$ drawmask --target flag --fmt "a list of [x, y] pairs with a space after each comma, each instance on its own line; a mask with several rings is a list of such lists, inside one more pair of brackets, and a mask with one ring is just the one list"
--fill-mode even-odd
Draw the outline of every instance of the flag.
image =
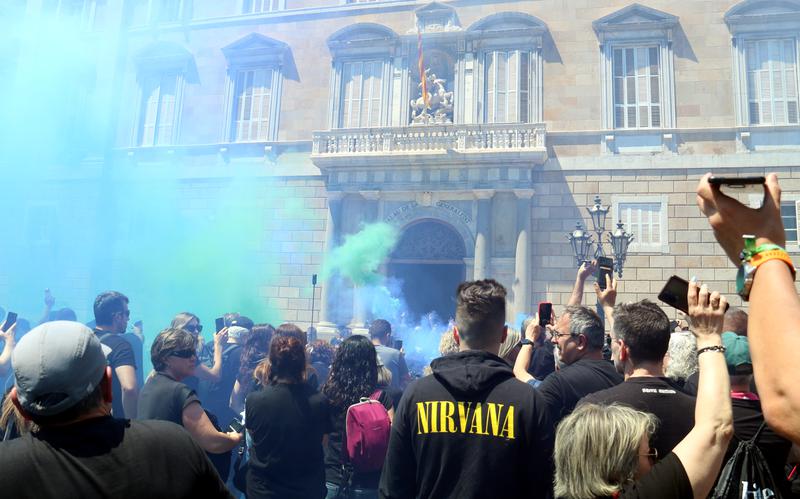
[[421, 92], [422, 96], [426, 109], [430, 108], [430, 105], [427, 88], [427, 80], [425, 72], [423, 51], [422, 36], [419, 26], [417, 26], [418, 30], [418, 70], [420, 75], [421, 83]]

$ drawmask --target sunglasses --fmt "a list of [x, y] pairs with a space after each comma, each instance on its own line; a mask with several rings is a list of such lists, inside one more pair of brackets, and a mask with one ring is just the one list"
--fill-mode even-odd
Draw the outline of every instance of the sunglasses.
[[194, 356], [196, 356], [196, 351], [192, 349], [185, 349], [187, 350], [183, 350], [173, 351], [169, 353], [169, 356], [177, 357], [185, 359], [188, 359]]
[[190, 325], [184, 326], [184, 328], [183, 329], [191, 333], [198, 333], [202, 332], [203, 328], [203, 326], [199, 324], [197, 325]]
[[654, 448], [650, 447], [648, 453], [640, 455], [644, 457], [647, 456], [651, 463], [652, 464], [658, 461], [658, 453], [656, 448]]

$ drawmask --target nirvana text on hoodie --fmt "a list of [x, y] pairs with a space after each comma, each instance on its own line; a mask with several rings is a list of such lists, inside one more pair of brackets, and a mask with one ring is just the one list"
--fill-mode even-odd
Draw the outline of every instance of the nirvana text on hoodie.
[[439, 401], [417, 402], [417, 434], [442, 433], [454, 433], [471, 434], [510, 439], [515, 439], [514, 426], [514, 406], [494, 403]]

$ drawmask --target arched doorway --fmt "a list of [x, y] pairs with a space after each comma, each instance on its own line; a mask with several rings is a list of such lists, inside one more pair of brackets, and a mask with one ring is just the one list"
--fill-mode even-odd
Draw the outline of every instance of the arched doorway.
[[424, 219], [409, 225], [404, 231], [390, 258], [388, 269], [389, 275], [402, 281], [402, 291], [414, 321], [426, 314], [434, 311], [442, 321], [447, 321], [455, 313], [455, 291], [459, 283], [465, 279], [466, 271], [464, 260], [466, 253], [464, 243], [460, 235], [448, 224], [432, 219]]

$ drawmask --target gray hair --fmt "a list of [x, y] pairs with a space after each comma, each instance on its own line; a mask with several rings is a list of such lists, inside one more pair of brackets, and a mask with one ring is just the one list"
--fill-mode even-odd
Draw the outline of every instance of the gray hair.
[[520, 332], [508, 326], [506, 339], [500, 345], [498, 356], [504, 359], [509, 355], [518, 344], [521, 338]]
[[589, 499], [611, 496], [627, 484], [633, 481], [638, 468], [640, 442], [654, 433], [658, 420], [651, 414], [625, 406], [613, 404], [608, 406], [593, 404], [583, 404], [561, 421], [556, 431], [554, 456], [555, 468], [554, 495], [561, 499]]
[[671, 333], [667, 355], [670, 361], [665, 363], [665, 375], [669, 378], [675, 381], [680, 381], [685, 380], [698, 371], [697, 351], [696, 340], [693, 334], [687, 331]]
[[587, 345], [590, 350], [601, 350], [605, 343], [605, 333], [603, 324], [597, 313], [587, 307], [579, 306], [569, 306], [565, 308], [564, 314], [569, 316], [570, 320], [570, 329], [569, 333], [576, 336], [583, 334], [587, 339]]

